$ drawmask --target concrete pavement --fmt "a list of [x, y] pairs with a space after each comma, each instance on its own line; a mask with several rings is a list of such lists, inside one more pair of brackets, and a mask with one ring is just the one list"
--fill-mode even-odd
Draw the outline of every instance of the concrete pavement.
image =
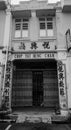
[[0, 130], [5, 130], [9, 125], [9, 123], [7, 122], [0, 122]]
[[0, 129], [3, 130], [71, 130], [71, 124], [52, 124], [38, 123], [33, 124], [35, 123], [29, 123], [25, 122], [27, 123], [19, 123], [11, 124], [11, 126], [9, 125], [5, 128], [7, 129]]

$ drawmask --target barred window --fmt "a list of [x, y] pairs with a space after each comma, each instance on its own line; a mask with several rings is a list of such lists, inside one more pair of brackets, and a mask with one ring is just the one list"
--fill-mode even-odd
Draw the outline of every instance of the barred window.
[[17, 37], [21, 37], [21, 19], [15, 19], [15, 39]]
[[23, 20], [22, 29], [22, 37], [28, 37], [28, 20], [29, 22], [28, 18], [24, 18]]
[[40, 23], [40, 29], [45, 29], [45, 23]]
[[29, 19], [28, 18], [25, 18], [21, 19], [15, 19], [15, 38], [24, 37], [28, 37], [28, 27]]
[[20, 23], [16, 23], [15, 28], [15, 30], [20, 30], [21, 28], [21, 24]]
[[28, 23], [23, 23], [22, 28], [24, 30], [28, 30]]
[[52, 22], [48, 22], [47, 25], [47, 29], [53, 29], [53, 25]]
[[53, 36], [53, 18], [49, 17], [48, 18], [44, 17], [43, 18], [39, 18], [40, 26], [40, 37]]

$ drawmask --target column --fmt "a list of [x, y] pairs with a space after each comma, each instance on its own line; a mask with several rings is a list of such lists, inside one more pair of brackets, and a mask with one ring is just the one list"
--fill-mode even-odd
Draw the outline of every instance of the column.
[[10, 92], [11, 88], [10, 82], [11, 76], [9, 75], [11, 75], [10, 71], [11, 73], [11, 60], [8, 59], [10, 59], [9, 56], [10, 55], [10, 56], [11, 58], [11, 54], [8, 53], [10, 52], [8, 52], [9, 50], [11, 39], [11, 10], [10, 5], [11, 4], [7, 3], [6, 18], [5, 23], [4, 37], [3, 46], [4, 46], [6, 50], [6, 54], [4, 55], [6, 55], [5, 62], [4, 77], [3, 84], [3, 90], [4, 102], [7, 109], [11, 110], [11, 105], [10, 101], [11, 95], [10, 94], [11, 90]]

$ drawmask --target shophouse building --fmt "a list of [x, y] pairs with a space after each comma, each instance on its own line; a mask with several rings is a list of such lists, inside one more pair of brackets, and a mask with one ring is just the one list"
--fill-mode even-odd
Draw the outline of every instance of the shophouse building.
[[17, 5], [10, 5], [8, 2], [7, 5], [6, 14], [5, 27], [3, 26], [4, 30], [4, 34], [3, 43], [4, 48], [2, 52], [3, 56], [5, 56], [4, 70], [3, 87], [3, 95], [4, 102], [7, 108], [10, 110], [14, 111], [23, 110], [26, 108], [33, 110], [39, 109], [45, 109], [52, 112], [57, 113], [58, 111], [59, 115], [63, 115], [67, 115], [71, 107], [71, 103], [70, 99], [71, 93], [71, 79], [70, 81], [71, 73], [71, 55], [70, 48], [71, 50], [70, 39], [71, 17], [71, 4], [70, 0], [66, 0], [59, 2], [51, 4], [46, 0], [40, 0], [42, 1], [36, 0], [32, 0], [28, 1], [21, 2]]

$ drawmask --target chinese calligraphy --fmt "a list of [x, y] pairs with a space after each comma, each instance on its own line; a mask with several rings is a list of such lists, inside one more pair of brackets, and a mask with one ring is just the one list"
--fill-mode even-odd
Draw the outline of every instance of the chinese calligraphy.
[[44, 42], [43, 46], [45, 50], [46, 49], [50, 49], [50, 47], [49, 42]]
[[32, 42], [31, 45], [31, 49], [37, 49], [38, 47], [36, 42]]
[[66, 109], [67, 105], [66, 92], [66, 88], [65, 75], [65, 65], [60, 61], [58, 61], [58, 81], [59, 91], [60, 103], [60, 107], [64, 109]]
[[59, 83], [60, 95], [63, 96], [64, 96], [65, 92], [64, 94], [65, 81], [64, 68], [63, 64], [61, 63], [63, 62], [59, 62], [58, 65], [58, 73]]
[[64, 85], [63, 81], [60, 81], [59, 84], [59, 86], [64, 87]]
[[64, 89], [62, 88], [60, 88], [60, 93], [63, 97], [64, 93]]
[[32, 43], [28, 42], [22, 42], [24, 41], [20, 42], [19, 44], [15, 44], [13, 48], [14, 50], [18, 50], [16, 49], [21, 50], [26, 50], [24, 51], [28, 50], [26, 51], [31, 50], [29, 51], [34, 50], [55, 50], [55, 43], [53, 41], [52, 43], [48, 41], [40, 42], [30, 42]]
[[9, 96], [10, 89], [11, 81], [12, 67], [12, 63], [9, 59], [7, 62], [7, 65], [5, 78], [4, 91], [4, 95], [3, 93], [4, 98], [2, 99], [4, 99], [4, 103], [6, 108], [9, 108], [9, 98], [10, 94]]
[[22, 42], [21, 41], [19, 48], [20, 49], [24, 49], [25, 51], [25, 44]]

